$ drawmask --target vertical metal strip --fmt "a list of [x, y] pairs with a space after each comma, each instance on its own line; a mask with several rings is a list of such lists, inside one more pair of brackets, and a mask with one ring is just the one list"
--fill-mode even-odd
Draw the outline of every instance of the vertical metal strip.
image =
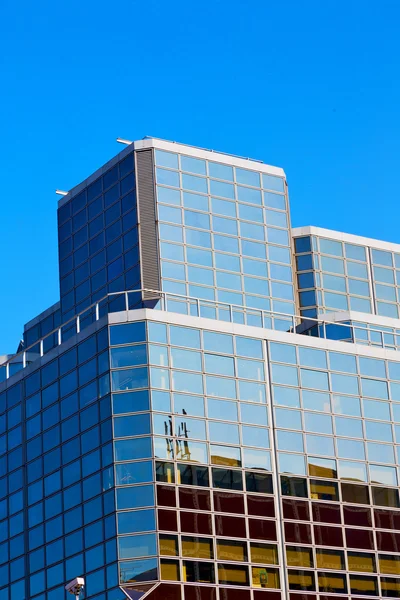
[[276, 434], [274, 414], [272, 377], [270, 359], [269, 345], [270, 341], [264, 337], [263, 342], [264, 360], [266, 381], [265, 385], [268, 392], [267, 405], [268, 416], [270, 427], [271, 460], [272, 474], [274, 487], [275, 507], [276, 509], [277, 545], [279, 560], [280, 583], [282, 592], [282, 599], [289, 600], [289, 587], [285, 545], [285, 539], [281, 488], [280, 483], [279, 464], [276, 439]]
[[[297, 277], [297, 272], [295, 254], [295, 243], [292, 231], [290, 213], [290, 207], [289, 192], [287, 182], [285, 178], [284, 182], [285, 194], [286, 213], [288, 228], [288, 232], [290, 248], [292, 272], [292, 277], [294, 297], [294, 307], [295, 315], [300, 315], [300, 304], [299, 291]], [[293, 332], [296, 333], [296, 325], [301, 325], [302, 323], [301, 319], [294, 319], [294, 328]]]
[[[153, 149], [135, 151], [137, 200], [138, 214], [140, 264], [141, 276], [141, 289], [160, 290], [161, 285], [160, 278], [160, 269], [159, 248], [157, 230], [156, 203], [155, 191], [154, 170]], [[143, 300], [155, 299], [160, 298], [159, 294], [143, 291]]]
[[366, 248], [367, 267], [368, 273], [370, 293], [372, 308], [372, 314], [378, 315], [376, 294], [375, 293], [375, 284], [373, 267], [372, 252], [372, 247], [368, 246]]

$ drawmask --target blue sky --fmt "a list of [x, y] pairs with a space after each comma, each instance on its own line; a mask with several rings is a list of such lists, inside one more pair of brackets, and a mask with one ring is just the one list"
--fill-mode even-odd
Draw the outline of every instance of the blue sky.
[[55, 188], [70, 189], [122, 148], [114, 142], [117, 136], [135, 139], [150, 135], [255, 158], [284, 168], [288, 176], [293, 226], [309, 224], [399, 242], [399, 182], [400, 96], [398, 27], [400, 6], [398, 0], [374, 2], [317, 1], [223, 0], [203, 1], [121, 0], [117, 3], [88, 0], [51, 1], [3, 0], [0, 10], [0, 165], [0, 249], [2, 257], [0, 307], [0, 353], [15, 351], [24, 323], [58, 299], [58, 281]]

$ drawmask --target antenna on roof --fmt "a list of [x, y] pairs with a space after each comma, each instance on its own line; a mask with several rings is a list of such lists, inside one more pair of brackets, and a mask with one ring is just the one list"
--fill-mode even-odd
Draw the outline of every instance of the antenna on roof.
[[123, 138], [121, 138], [117, 137], [116, 140], [117, 142], [125, 145], [129, 145], [133, 143], [134, 142]]

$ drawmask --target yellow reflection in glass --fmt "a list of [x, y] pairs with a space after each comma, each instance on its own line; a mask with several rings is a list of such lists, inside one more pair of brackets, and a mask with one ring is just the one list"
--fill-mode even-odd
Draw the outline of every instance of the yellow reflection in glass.
[[248, 570], [247, 566], [240, 567], [235, 565], [222, 564], [218, 564], [218, 572], [219, 582], [230, 585], [248, 585]]
[[385, 596], [391, 596], [397, 598], [400, 596], [400, 579], [395, 579], [391, 578], [381, 577], [381, 584], [382, 592], [388, 592], [383, 594]]
[[348, 567], [350, 571], [354, 571], [369, 572], [373, 573], [376, 572], [375, 561], [374, 555], [369, 554], [352, 552], [348, 552]]
[[399, 497], [397, 489], [388, 488], [372, 487], [373, 500], [373, 504], [380, 506], [394, 507], [399, 508]]
[[210, 559], [208, 558], [213, 558], [212, 540], [206, 538], [194, 537], [182, 537], [182, 556], [186, 557], [201, 558]]
[[350, 579], [351, 593], [355, 594], [362, 593], [362, 594], [366, 593], [372, 595], [377, 595], [377, 579], [374, 577], [367, 577], [352, 575], [350, 575]]
[[168, 535], [160, 535], [159, 538], [160, 550], [160, 554], [163, 555], [174, 556], [178, 556], [178, 541], [176, 536]]
[[231, 542], [223, 540], [217, 540], [217, 558], [220, 560], [247, 562], [247, 545], [242, 542]]
[[339, 499], [338, 492], [338, 487], [336, 483], [332, 482], [328, 482], [316, 480], [310, 480], [310, 488], [311, 498], [314, 499], [331, 500], [336, 501]]
[[336, 462], [332, 460], [323, 459], [319, 459], [311, 457], [308, 457], [308, 471], [310, 476], [333, 479], [331, 478], [337, 478]]
[[180, 581], [179, 572], [179, 561], [169, 561], [161, 558], [161, 579], [165, 580]]
[[280, 588], [279, 572], [277, 569], [273, 569], [264, 567], [252, 567], [252, 586], [259, 588]]
[[182, 568], [182, 575], [183, 581], [197, 582], [202, 583], [214, 583], [215, 578], [214, 573], [214, 563], [203, 562], [195, 561], [183, 561]]
[[304, 548], [292, 546], [286, 546], [286, 554], [287, 562], [288, 566], [313, 567], [312, 552], [311, 548]]
[[319, 590], [324, 592], [333, 593], [347, 593], [347, 588], [346, 579], [344, 575], [337, 574], [333, 573], [318, 573]]
[[342, 495], [342, 499], [344, 502], [365, 504], [369, 504], [369, 500], [368, 487], [366, 486], [347, 484], [342, 483], [341, 486]]
[[297, 570], [292, 571], [288, 571], [289, 588], [296, 590], [315, 590], [314, 573], [305, 571]]
[[317, 568], [329, 569], [342, 570], [344, 569], [344, 556], [343, 552], [339, 551], [318, 549], [316, 551]]
[[242, 466], [241, 456], [239, 448], [228, 447], [215, 445], [210, 445], [210, 459], [212, 464], [227, 466], [238, 467]]
[[250, 546], [251, 558], [251, 563], [268, 564], [279, 564], [278, 558], [277, 547], [274, 545], [264, 544], [251, 542]]
[[400, 575], [400, 557], [398, 556], [383, 555], [379, 555], [379, 560], [380, 570], [382, 573]]

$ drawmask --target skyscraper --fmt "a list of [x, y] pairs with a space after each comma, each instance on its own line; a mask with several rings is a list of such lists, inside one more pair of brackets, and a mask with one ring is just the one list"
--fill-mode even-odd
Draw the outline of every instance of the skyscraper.
[[58, 208], [60, 301], [25, 325], [24, 341], [15, 355], [3, 357], [0, 370], [0, 600], [65, 600], [65, 584], [79, 575], [85, 578], [84, 598], [97, 600], [331, 600], [335, 598], [400, 597], [400, 450], [400, 245], [312, 227], [291, 229], [285, 172], [260, 162], [151, 138], [129, 144], [121, 153], [62, 198]]

